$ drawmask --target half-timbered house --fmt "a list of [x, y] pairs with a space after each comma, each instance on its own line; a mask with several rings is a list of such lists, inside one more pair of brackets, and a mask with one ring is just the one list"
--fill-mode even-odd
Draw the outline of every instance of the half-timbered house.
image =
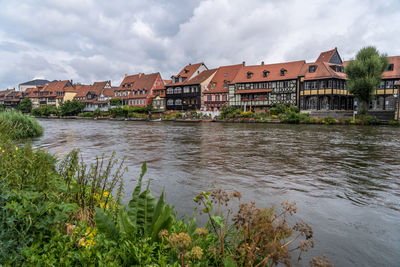
[[291, 62], [265, 65], [265, 64], [250, 66], [242, 66], [229, 86], [229, 105], [239, 107], [248, 110], [264, 110], [276, 104], [298, 105], [298, 76], [305, 62], [306, 61], [297, 61]]
[[118, 88], [114, 90], [114, 98], [118, 98], [122, 100], [122, 105], [135, 106], [139, 106], [144, 107], [152, 103], [153, 94], [153, 90], [157, 88], [162, 87], [163, 81], [159, 72], [156, 73], [148, 74], [141, 73], [128, 76], [127, 74]]
[[198, 63], [196, 64], [190, 64], [184, 67], [178, 74], [171, 77], [171, 83], [166, 85], [166, 100], [167, 110], [195, 110], [201, 108], [201, 101], [202, 91], [201, 84], [204, 84], [209, 77], [209, 76], [205, 79], [193, 80], [195, 77], [207, 70], [208, 70], [204, 63]]
[[231, 82], [236, 76], [238, 72], [243, 66], [243, 64], [236, 64], [238, 65], [223, 66], [219, 67], [216, 72], [214, 76], [209, 83], [203, 93], [204, 94], [203, 101], [204, 105], [202, 105], [202, 110], [207, 111], [219, 111], [220, 108], [228, 104], [229, 94], [229, 86]]
[[300, 96], [300, 108], [303, 110], [353, 110], [354, 97], [347, 92], [346, 85], [347, 76], [344, 72], [344, 67], [343, 62], [336, 48], [335, 49], [324, 52], [323, 51], [315, 62], [305, 64], [299, 74], [300, 78], [299, 94]]

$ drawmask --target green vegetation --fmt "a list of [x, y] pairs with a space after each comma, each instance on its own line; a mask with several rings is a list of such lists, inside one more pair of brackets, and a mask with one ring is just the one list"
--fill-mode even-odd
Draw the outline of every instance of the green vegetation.
[[[100, 155], [90, 166], [80, 160], [79, 151], [74, 150], [57, 165], [54, 157], [41, 150], [34, 150], [28, 144], [16, 146], [12, 140], [1, 131], [0, 136], [0, 230], [0, 262], [7, 266], [76, 266], [220, 266], [269, 266], [279, 264], [290, 266], [293, 255], [300, 261], [302, 253], [314, 247], [313, 234], [310, 226], [302, 222], [289, 225], [289, 218], [297, 211], [294, 203], [282, 203], [282, 209], [266, 208], [257, 208], [255, 202], [247, 203], [241, 201], [241, 194], [237, 192], [229, 192], [219, 189], [199, 193], [194, 199], [208, 219], [204, 227], [199, 227], [196, 220], [196, 209], [192, 216], [186, 220], [177, 218], [174, 208], [165, 202], [164, 191], [158, 199], [150, 192], [150, 182], [142, 192], [142, 180], [147, 170], [145, 163], [130, 201], [126, 207], [121, 204], [123, 189], [124, 160], [117, 161], [114, 154], [109, 158]], [[325, 257], [313, 259], [310, 266], [330, 266]]]
[[32, 103], [30, 99], [30, 98], [25, 97], [27, 98], [22, 99], [20, 103], [18, 104], [17, 109], [24, 113], [31, 113], [32, 109]]
[[396, 120], [391, 120], [389, 123], [390, 125], [395, 126], [400, 126], [400, 121]]
[[347, 82], [347, 86], [349, 93], [353, 94], [359, 103], [358, 106], [359, 114], [366, 114], [371, 100], [376, 89], [379, 85], [381, 80], [382, 74], [387, 69], [389, 64], [386, 55], [382, 54], [379, 54], [378, 50], [374, 47], [365, 47], [358, 52], [355, 60], [349, 62], [345, 69], [346, 74], [349, 79]]
[[59, 109], [58, 110], [55, 106], [47, 105], [43, 105], [33, 109], [31, 114], [34, 116], [39, 117], [57, 116], [60, 114]]
[[75, 116], [79, 114], [84, 109], [85, 105], [85, 104], [79, 101], [75, 100], [72, 101], [68, 100], [60, 104], [60, 112], [62, 116]]
[[117, 98], [113, 98], [109, 100], [110, 105], [113, 106], [121, 106], [122, 104], [122, 103], [121, 99]]
[[0, 112], [0, 128], [1, 132], [5, 133], [14, 139], [21, 139], [39, 136], [43, 134], [43, 129], [41, 125], [33, 118], [25, 115], [18, 111], [8, 110], [10, 111], [4, 111]]

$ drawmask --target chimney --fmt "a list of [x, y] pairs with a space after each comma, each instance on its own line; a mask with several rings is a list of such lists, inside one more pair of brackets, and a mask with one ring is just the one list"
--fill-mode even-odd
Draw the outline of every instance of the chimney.
[[243, 68], [245, 65], [245, 61], [243, 61], [242, 64]]
[[142, 75], [142, 73], [139, 73], [139, 79]]
[[73, 86], [73, 80], [71, 78], [70, 82]]
[[264, 65], [264, 61], [263, 62], [262, 60], [261, 65]]
[[126, 77], [129, 75], [125, 74], [125, 78]]

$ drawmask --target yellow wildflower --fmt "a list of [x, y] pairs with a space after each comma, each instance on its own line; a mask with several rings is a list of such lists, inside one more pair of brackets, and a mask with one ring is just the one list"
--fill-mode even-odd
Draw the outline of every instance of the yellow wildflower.
[[198, 228], [195, 230], [195, 234], [196, 234], [200, 236], [207, 236], [208, 234], [208, 230], [204, 228]]
[[17, 155], [13, 155], [14, 159], [16, 156]]
[[190, 255], [192, 258], [200, 260], [203, 254], [203, 252], [201, 248], [197, 246], [193, 247], [190, 253]]
[[2, 153], [6, 152], [4, 151], [6, 150], [2, 150]]
[[103, 194], [104, 197], [108, 197], [109, 193], [108, 191], [104, 191]]
[[18, 151], [18, 147], [15, 147], [15, 150]]

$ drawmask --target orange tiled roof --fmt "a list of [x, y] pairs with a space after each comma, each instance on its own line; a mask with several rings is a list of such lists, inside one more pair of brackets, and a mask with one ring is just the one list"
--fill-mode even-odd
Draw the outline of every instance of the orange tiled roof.
[[[297, 79], [301, 69], [305, 63], [304, 59], [303, 61], [296, 61], [292, 62], [262, 65], [246, 66], [241, 68], [238, 72], [231, 84], [240, 83], [256, 82], [275, 81], [294, 79]], [[281, 77], [281, 70], [286, 70], [285, 75]], [[264, 77], [264, 71], [267, 71], [268, 73], [267, 77]], [[248, 79], [248, 73], [251, 73], [251, 77]]]
[[183, 84], [186, 85], [190, 85], [199, 84], [203, 82], [209, 78], [211, 76], [218, 70], [216, 69], [212, 69], [210, 70], [206, 70], [197, 75], [193, 78], [189, 80], [184, 81]]
[[[46, 85], [43, 89], [44, 92], [50, 92], [50, 96], [55, 96], [56, 93], [54, 92], [75, 92], [75, 88], [74, 87], [69, 80], [65, 80], [63, 81], [55, 81], [50, 83]], [[67, 86], [68, 85], [70, 86]]]
[[[347, 79], [347, 78], [346, 74], [342, 72], [338, 72], [332, 69], [331, 66], [335, 66], [335, 64], [327, 63], [328, 62], [323, 62], [319, 61], [321, 62], [310, 63], [304, 64], [299, 74], [299, 76], [304, 76], [305, 80], [325, 79], [328, 78]], [[316, 67], [315, 72], [309, 72], [309, 70], [310, 66], [314, 66]]]
[[216, 73], [212, 79], [207, 87], [209, 89], [204, 91], [205, 94], [218, 93], [227, 93], [228, 91], [228, 87], [224, 87], [225, 81], [229, 84], [235, 77], [240, 69], [241, 68], [243, 67], [243, 64], [238, 64], [236, 65], [222, 66], [218, 68], [218, 69]]
[[77, 93], [74, 98], [77, 98], [86, 97], [86, 96], [91, 89], [93, 87], [90, 85], [75, 85], [75, 88]]
[[327, 51], [321, 53], [316, 61], [316, 63], [319, 62], [329, 62], [329, 61], [337, 50], [337, 48]]
[[172, 80], [171, 83], [167, 84], [167, 86], [173, 85], [174, 86], [179, 85], [183, 85], [196, 71], [199, 68], [205, 63], [201, 62], [202, 63], [190, 64], [186, 66], [177, 74], [178, 75], [171, 76], [177, 78], [180, 76], [188, 79], [182, 82], [178, 82], [172, 83]]
[[[155, 82], [160, 74], [157, 72], [158, 73], [147, 74], [141, 73], [133, 75], [127, 76], [123, 80], [118, 88], [113, 91], [130, 91], [129, 95], [128, 97], [139, 98], [143, 98], [147, 97], [151, 90]], [[138, 95], [137, 94], [133, 95], [130, 93], [133, 91], [143, 90], [144, 88], [146, 92], [147, 93]], [[130, 87], [122, 87], [125, 85], [130, 85]], [[123, 97], [120, 98], [127, 98], [127, 95]]]

